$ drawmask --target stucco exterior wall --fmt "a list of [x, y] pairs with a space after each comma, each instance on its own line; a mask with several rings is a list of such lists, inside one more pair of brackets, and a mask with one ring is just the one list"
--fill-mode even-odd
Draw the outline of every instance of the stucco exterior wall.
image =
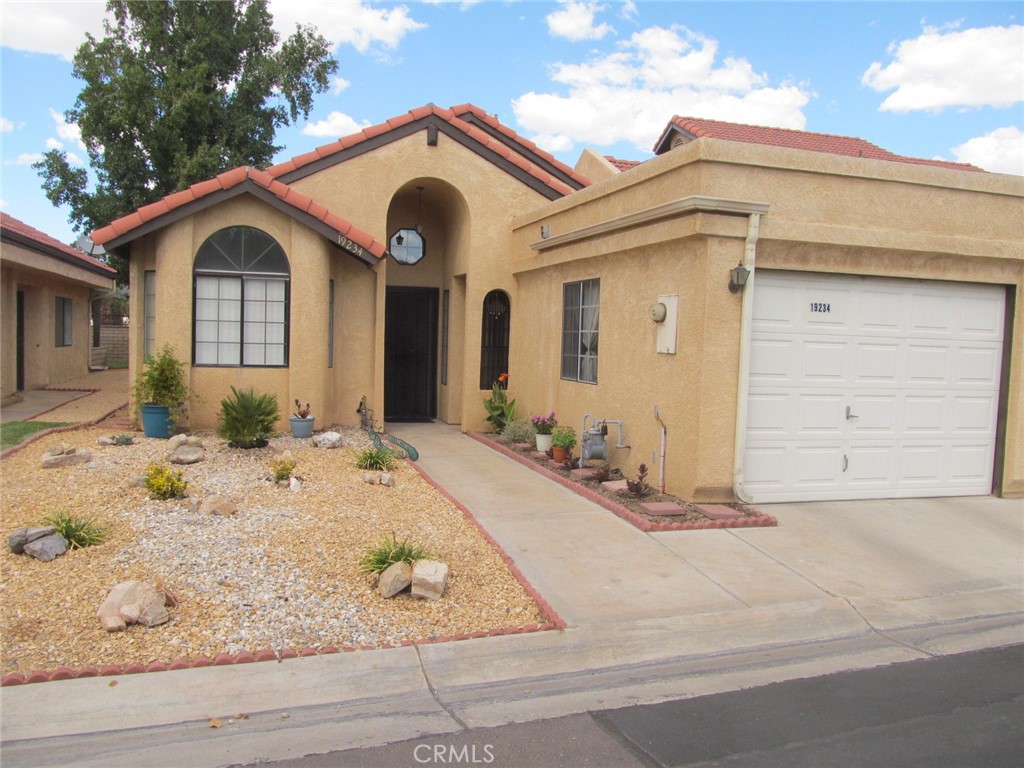
[[[359, 263], [286, 214], [251, 196], [240, 196], [176, 222], [133, 243], [131, 265], [133, 286], [142, 284], [144, 270], [156, 270], [157, 308], [156, 349], [170, 342], [178, 358], [185, 362], [191, 387], [196, 396], [190, 405], [189, 429], [213, 429], [217, 426], [221, 400], [230, 394], [230, 386], [277, 394], [281, 416], [277, 426], [284, 431], [295, 399], [310, 403], [319, 427], [337, 423], [359, 423], [355, 410], [361, 392], [372, 391], [375, 340], [373, 319], [376, 308], [376, 272]], [[210, 236], [226, 226], [258, 227], [280, 243], [289, 261], [289, 365], [285, 367], [216, 367], [191, 365], [193, 337], [193, 261], [200, 246]], [[133, 378], [142, 366], [144, 329], [142, 323], [133, 323], [130, 344], [130, 374]], [[335, 346], [333, 367], [328, 367], [329, 281], [335, 280]], [[132, 317], [144, 317], [141, 291], [132, 291]]]
[[[59, 387], [63, 382], [86, 374], [89, 369], [91, 293], [92, 289], [108, 291], [113, 290], [113, 280], [19, 246], [5, 243], [0, 266], [2, 337], [2, 396], [7, 399], [17, 391], [17, 295], [20, 290], [24, 295], [24, 388], [29, 390], [47, 387]], [[72, 322], [71, 345], [58, 347], [55, 342], [56, 302], [57, 297], [72, 299]]]
[[[656, 481], [660, 426], [654, 417], [655, 404], [667, 427], [666, 490], [693, 500], [731, 500], [741, 331], [741, 297], [727, 291], [729, 269], [743, 259], [748, 216], [714, 211], [716, 200], [736, 201], [751, 208], [767, 203], [756, 245], [756, 269], [783, 269], [987, 283], [1009, 286], [1011, 322], [1007, 324], [1001, 463], [996, 474], [1002, 495], [1024, 494], [1024, 414], [1022, 410], [1021, 292], [1024, 279], [1024, 183], [1020, 178], [823, 155], [705, 140], [681, 148], [517, 219], [514, 239], [518, 303], [545, 309], [513, 315], [512, 396], [517, 397], [523, 414], [553, 411], [578, 431], [583, 414], [625, 421], [624, 438], [629, 450], [611, 450], [611, 463], [633, 476], [639, 462], [651, 467], [649, 481]], [[597, 386], [559, 380], [561, 286], [568, 281], [601, 278], [599, 377]], [[646, 312], [659, 294], [679, 294], [677, 354], [661, 356], [654, 351], [654, 327]], [[695, 208], [636, 223], [626, 217], [693, 196], [707, 198]], [[541, 226], [547, 227], [550, 243], [541, 239]]]

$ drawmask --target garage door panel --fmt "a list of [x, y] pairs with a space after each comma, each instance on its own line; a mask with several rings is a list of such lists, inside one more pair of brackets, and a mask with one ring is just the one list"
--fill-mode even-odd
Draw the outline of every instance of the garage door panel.
[[755, 285], [743, 491], [754, 501], [812, 500], [982, 494], [991, 492], [1002, 353], [1005, 291], [997, 286], [761, 271]]

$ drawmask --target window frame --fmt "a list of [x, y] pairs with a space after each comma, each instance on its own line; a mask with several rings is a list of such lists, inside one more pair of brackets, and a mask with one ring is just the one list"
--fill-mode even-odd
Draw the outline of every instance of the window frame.
[[55, 296], [55, 314], [54, 333], [55, 347], [64, 348], [73, 346], [73, 300], [67, 297]]
[[[562, 380], [597, 385], [598, 379], [599, 353], [589, 351], [599, 349], [600, 333], [600, 278], [591, 278], [563, 284], [560, 374]], [[589, 309], [592, 316], [592, 327], [584, 325]], [[588, 335], [586, 348], [584, 352], [584, 334]], [[591, 303], [586, 303], [589, 290]], [[587, 368], [592, 369], [592, 374], [588, 376]]]
[[508, 371], [508, 364], [511, 330], [511, 297], [504, 291], [497, 288], [486, 293], [481, 305], [480, 390], [489, 390], [496, 382], [504, 389], [506, 385], [502, 382], [498, 382], [498, 376]]
[[[193, 266], [193, 313], [192, 318], [193, 340], [192, 360], [194, 367], [250, 368], [288, 368], [290, 359], [290, 263], [281, 245], [267, 233], [253, 227], [237, 225], [218, 230], [206, 240], [197, 252]], [[220, 295], [221, 287], [237, 283], [237, 317], [221, 318], [224, 302], [233, 301]], [[262, 349], [264, 361], [269, 348], [282, 346], [282, 362], [246, 362], [250, 349], [257, 346]], [[242, 245], [240, 253], [227, 253], [214, 238], [229, 239], [240, 231]], [[217, 324], [218, 339], [214, 341], [199, 341], [199, 322]], [[217, 344], [216, 362], [201, 362], [199, 344]], [[258, 244], [266, 247], [251, 261], [245, 250], [246, 236], [255, 237]], [[200, 297], [200, 282], [207, 279], [216, 281], [217, 297]], [[216, 308], [217, 318], [199, 318], [200, 300], [212, 302], [210, 306]], [[237, 361], [221, 362], [220, 344], [230, 345], [237, 353]], [[281, 329], [283, 339], [280, 344], [265, 341], [267, 329], [278, 325]], [[267, 307], [279, 303], [283, 305], [282, 319], [266, 320]], [[251, 268], [268, 254], [285, 272], [266, 267]], [[237, 327], [237, 338], [221, 342], [218, 337], [221, 329]], [[267, 298], [268, 287], [273, 284], [282, 286], [282, 298]], [[248, 314], [249, 310], [262, 305], [264, 318], [252, 319]], [[263, 341], [247, 341], [247, 332], [263, 331]], [[250, 290], [256, 291], [258, 282], [263, 282], [263, 298], [248, 295]], [[214, 260], [222, 258], [222, 263], [212, 266], [201, 264], [201, 260]], [[247, 325], [261, 328], [247, 329]]]

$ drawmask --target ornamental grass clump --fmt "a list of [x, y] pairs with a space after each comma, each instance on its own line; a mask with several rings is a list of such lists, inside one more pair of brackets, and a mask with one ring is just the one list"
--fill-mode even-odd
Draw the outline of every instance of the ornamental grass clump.
[[533, 427], [530, 422], [524, 419], [516, 419], [507, 423], [501, 432], [503, 437], [512, 443], [532, 443], [534, 439], [535, 433]]
[[217, 429], [217, 435], [228, 441], [231, 446], [246, 449], [266, 446], [270, 437], [274, 434], [274, 428], [279, 416], [279, 407], [276, 395], [270, 394], [257, 394], [252, 387], [240, 391], [231, 385], [231, 395], [221, 400], [220, 422]]
[[146, 487], [154, 498], [164, 500], [184, 497], [187, 489], [187, 483], [181, 471], [173, 471], [165, 464], [154, 463], [148, 467], [146, 475]]
[[372, 447], [361, 450], [356, 456], [356, 465], [359, 469], [385, 471], [391, 469], [394, 464], [396, 456], [393, 451], [385, 447]]
[[377, 544], [366, 550], [359, 564], [362, 571], [368, 573], [381, 573], [395, 563], [404, 562], [411, 564], [417, 560], [433, 558], [432, 554], [423, 546], [412, 542], [407, 538], [399, 541], [393, 532], [390, 537], [385, 537]]
[[96, 545], [102, 542], [107, 534], [107, 529], [89, 517], [78, 517], [63, 511], [53, 511], [45, 519], [43, 524], [51, 526], [67, 541], [70, 548], [75, 549]]

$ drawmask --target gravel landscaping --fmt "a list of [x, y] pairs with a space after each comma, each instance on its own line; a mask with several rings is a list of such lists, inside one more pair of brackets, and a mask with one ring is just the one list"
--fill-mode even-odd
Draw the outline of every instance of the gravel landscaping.
[[[207, 453], [206, 461], [182, 467], [190, 498], [159, 501], [131, 482], [165, 456], [167, 441], [136, 437], [132, 446], [98, 446], [97, 438], [116, 434], [108, 429], [90, 428], [50, 435], [3, 459], [1, 466], [3, 535], [22, 526], [36, 526], [53, 510], [91, 517], [109, 530], [105, 542], [44, 562], [4, 550], [0, 586], [0, 634], [4, 638], [0, 675], [61, 667], [76, 669], [114, 664], [162, 662], [246, 651], [330, 646], [373, 648], [544, 623], [547, 619], [473, 521], [403, 461], [394, 468], [395, 487], [367, 484], [353, 462], [356, 451], [368, 445], [364, 432], [342, 429], [347, 445], [333, 450], [313, 448], [311, 441], [279, 437], [263, 449], [237, 450], [211, 434], [201, 434]], [[442, 598], [434, 603], [402, 595], [386, 601], [374, 590], [375, 578], [358, 570], [366, 548], [391, 535], [416, 541], [449, 566], [448, 586]], [[136, 626], [110, 634], [100, 627], [95, 611], [113, 586], [126, 580], [160, 582], [178, 598], [168, 623], [150, 628]], [[43, 452], [61, 443], [93, 452], [88, 464], [44, 470], [39, 467]], [[270, 463], [286, 449], [292, 452], [303, 484], [296, 493], [270, 480]], [[225, 517], [197, 513], [198, 502], [211, 493], [226, 496], [238, 506], [238, 515]]]

